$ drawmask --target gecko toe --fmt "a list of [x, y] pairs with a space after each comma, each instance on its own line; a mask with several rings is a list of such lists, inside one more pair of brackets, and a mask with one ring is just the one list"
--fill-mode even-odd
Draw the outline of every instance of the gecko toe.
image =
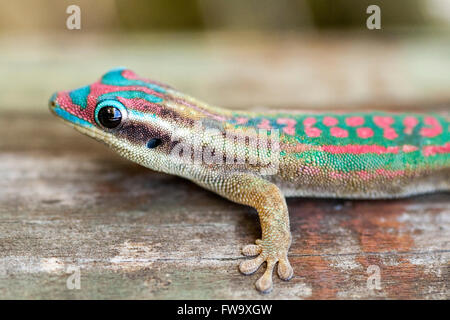
[[262, 276], [256, 281], [255, 285], [257, 290], [263, 293], [269, 293], [273, 287], [273, 272], [275, 267], [277, 267], [277, 272], [280, 278], [287, 281], [293, 277], [293, 269], [290, 264], [287, 256], [287, 252], [289, 247], [289, 241], [286, 246], [274, 246], [272, 241], [258, 239], [255, 242], [256, 244], [247, 245], [242, 248], [242, 253], [247, 256], [256, 256], [256, 257], [241, 262], [239, 266], [240, 272], [246, 275], [250, 275], [257, 271], [264, 262], [266, 262], [266, 267]]
[[245, 246], [242, 250], [243, 255], [248, 256], [256, 256], [261, 253], [262, 250], [260, 246], [258, 245], [251, 245], [253, 244]]
[[281, 258], [278, 263], [278, 267], [277, 271], [280, 278], [281, 279], [286, 281], [291, 279], [293, 276], [293, 269], [291, 266], [287, 257], [283, 258]]
[[260, 257], [255, 258], [255, 259], [243, 261], [239, 266], [239, 269], [241, 273], [248, 275], [253, 273], [256, 272], [264, 261], [264, 259], [259, 256]]
[[275, 265], [275, 261], [271, 260], [267, 260], [267, 266], [266, 270], [261, 278], [260, 278], [256, 281], [255, 285], [258, 291], [262, 293], [268, 293], [272, 291], [273, 287], [272, 277], [273, 271]]

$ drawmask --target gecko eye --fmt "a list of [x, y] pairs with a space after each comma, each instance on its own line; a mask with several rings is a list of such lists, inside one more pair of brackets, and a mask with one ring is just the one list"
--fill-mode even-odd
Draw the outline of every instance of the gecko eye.
[[98, 104], [95, 113], [95, 119], [98, 124], [103, 127], [109, 129], [113, 129], [118, 127], [122, 123], [126, 116], [126, 110], [124, 106], [118, 101], [113, 100], [111, 101], [104, 101]]
[[98, 119], [100, 123], [103, 127], [110, 128], [114, 128], [118, 126], [121, 122], [122, 118], [122, 115], [119, 109], [115, 107], [111, 106], [105, 106], [100, 109], [98, 113]]

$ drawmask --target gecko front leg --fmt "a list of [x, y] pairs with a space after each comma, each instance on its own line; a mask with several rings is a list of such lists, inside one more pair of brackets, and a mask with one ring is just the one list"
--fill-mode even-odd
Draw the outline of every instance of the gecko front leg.
[[287, 254], [291, 243], [291, 239], [288, 210], [284, 196], [276, 185], [261, 178], [250, 174], [237, 174], [226, 177], [222, 182], [220, 189], [214, 190], [227, 198], [235, 202], [253, 207], [257, 210], [259, 216], [262, 232], [261, 239], [256, 240], [255, 244], [251, 244], [244, 247], [242, 251], [245, 256], [257, 256], [256, 258], [244, 261], [240, 264], [239, 269], [242, 273], [248, 275], [256, 272], [263, 263], [267, 263], [266, 269], [262, 277], [258, 279], [255, 284], [257, 289], [262, 292], [266, 293], [272, 291], [272, 272], [278, 262], [278, 274], [281, 279], [288, 280], [292, 278], [293, 274], [293, 270], [288, 260]]

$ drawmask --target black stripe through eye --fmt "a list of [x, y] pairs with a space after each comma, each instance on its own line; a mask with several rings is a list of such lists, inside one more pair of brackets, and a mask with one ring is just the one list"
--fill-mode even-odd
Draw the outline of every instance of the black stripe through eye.
[[150, 148], [154, 148], [158, 146], [162, 143], [161, 139], [155, 138], [150, 139], [147, 143], [147, 147]]

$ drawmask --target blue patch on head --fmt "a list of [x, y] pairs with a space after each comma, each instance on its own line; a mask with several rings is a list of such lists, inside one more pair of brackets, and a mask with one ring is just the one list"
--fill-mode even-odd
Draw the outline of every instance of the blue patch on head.
[[145, 113], [140, 111], [134, 110], [129, 110], [129, 112], [132, 118], [136, 119], [140, 119], [145, 121], [148, 120], [156, 119], [158, 118], [155, 114], [151, 113]]
[[57, 114], [57, 115], [66, 120], [77, 125], [84, 127], [93, 127], [93, 124], [83, 119], [79, 118], [63, 109], [59, 108], [61, 107], [57, 107], [52, 110]]
[[127, 69], [123, 67], [119, 67], [113, 69], [108, 72], [102, 77], [101, 82], [103, 84], [117, 86], [142, 86], [151, 89], [160, 93], [165, 93], [166, 91], [165, 89], [155, 84], [149, 83], [141, 80], [133, 79], [127, 79], [122, 76], [122, 72]]
[[81, 88], [74, 90], [69, 93], [69, 95], [73, 103], [79, 106], [80, 106], [81, 109], [85, 109], [87, 106], [87, 98], [90, 92], [90, 86], [86, 86]]
[[147, 100], [148, 101], [154, 103], [159, 103], [163, 101], [163, 99], [159, 97], [140, 91], [119, 91], [117, 92], [107, 93], [100, 96], [99, 96], [98, 100], [109, 99], [113, 99], [117, 97], [122, 97], [128, 99], [138, 98]]

